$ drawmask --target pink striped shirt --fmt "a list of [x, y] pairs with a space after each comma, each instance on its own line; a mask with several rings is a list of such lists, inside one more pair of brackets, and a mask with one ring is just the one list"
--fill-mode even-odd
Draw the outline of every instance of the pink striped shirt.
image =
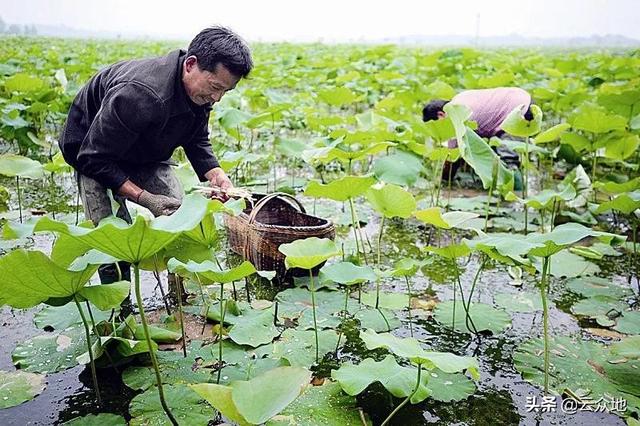
[[511, 87], [501, 87], [497, 88], [462, 91], [450, 101], [453, 104], [466, 105], [472, 112], [469, 120], [477, 122], [478, 126], [475, 132], [482, 137], [491, 137], [497, 134], [500, 130], [500, 126], [512, 110], [519, 106], [522, 106], [522, 115], [526, 112], [531, 103], [531, 97], [529, 93], [521, 88]]

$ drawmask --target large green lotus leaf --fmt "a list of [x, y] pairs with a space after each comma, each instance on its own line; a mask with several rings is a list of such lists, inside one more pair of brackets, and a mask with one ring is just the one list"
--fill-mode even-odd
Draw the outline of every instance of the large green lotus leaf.
[[630, 359], [636, 359], [640, 358], [640, 335], [635, 335], [624, 338], [620, 341], [612, 344], [610, 352], [613, 356], [617, 357], [621, 356]]
[[[573, 186], [567, 185], [559, 191], [548, 189], [542, 191], [524, 200], [521, 200], [524, 204], [531, 208], [538, 210], [545, 209], [549, 209], [554, 206], [554, 203], [557, 203], [569, 201], [575, 198], [577, 194]], [[509, 198], [506, 199], [510, 201]]]
[[640, 136], [633, 134], [628, 134], [622, 137], [609, 139], [605, 147], [605, 157], [616, 160], [624, 160], [632, 156], [637, 150], [640, 145]]
[[614, 298], [603, 295], [596, 295], [579, 301], [571, 307], [571, 311], [574, 315], [587, 316], [585, 317], [596, 318], [601, 317], [606, 318], [608, 313], [613, 309], [621, 313], [627, 306], [626, 303]]
[[360, 332], [360, 337], [364, 342], [367, 348], [371, 350], [381, 348], [387, 349], [398, 356], [410, 359], [413, 362], [423, 364], [429, 369], [436, 368], [448, 373], [455, 373], [467, 369], [474, 378], [479, 378], [479, 368], [477, 360], [472, 357], [460, 356], [450, 353], [430, 351], [426, 351], [422, 348], [417, 340], [413, 338], [400, 338], [388, 333], [376, 333], [372, 330], [365, 330]]
[[388, 218], [394, 217], [407, 218], [412, 215], [416, 208], [416, 202], [412, 194], [398, 186], [391, 184], [377, 184], [369, 189], [366, 194], [368, 200], [376, 211]]
[[528, 241], [526, 237], [519, 234], [497, 233], [493, 233], [477, 237], [472, 240], [463, 240], [465, 244], [472, 248], [485, 252], [484, 248], [494, 249], [499, 255], [510, 258], [518, 263], [522, 263], [526, 260], [521, 256], [524, 256], [532, 250], [538, 248], [544, 247], [542, 243]]
[[640, 189], [640, 176], [622, 183], [611, 181], [597, 181], [593, 183], [593, 187], [599, 190], [608, 194], [618, 194], [626, 192], [631, 192]]
[[[303, 367], [308, 368], [315, 364], [316, 359], [315, 354], [315, 333], [311, 330], [286, 329], [282, 334], [278, 340], [273, 343], [272, 351], [269, 356], [273, 358], [283, 358], [289, 361], [291, 366]], [[318, 330], [319, 355], [321, 359], [328, 352], [335, 351], [338, 340], [338, 334], [333, 330]]]
[[281, 333], [274, 325], [274, 309], [273, 308], [262, 310], [256, 310], [252, 309], [243, 311], [241, 316], [238, 317], [229, 333], [229, 337], [238, 344], [254, 347], [269, 343]]
[[68, 235], [93, 248], [117, 258], [132, 263], [137, 263], [154, 255], [165, 247], [179, 236], [181, 232], [193, 230], [199, 224], [209, 208], [209, 204], [213, 200], [208, 200], [198, 194], [189, 194], [183, 200], [181, 207], [172, 216], [163, 216], [150, 220], [142, 215], [138, 215], [132, 225], [128, 224], [124, 220], [111, 216], [103, 220], [96, 228], [90, 229], [70, 225], [44, 217], [36, 224], [35, 231], [52, 231]]
[[201, 263], [198, 263], [190, 260], [186, 264], [175, 258], [171, 258], [167, 263], [167, 267], [169, 271], [187, 277], [205, 284], [220, 283], [227, 283], [240, 280], [256, 272], [254, 267], [249, 261], [244, 261], [238, 266], [228, 270], [221, 270], [217, 263], [207, 260]]
[[[75, 304], [73, 303], [68, 303], [62, 306], [44, 306], [41, 310], [34, 314], [34, 323], [37, 328], [42, 329], [61, 331], [65, 329], [82, 325], [82, 320]], [[92, 305], [92, 313], [96, 324], [102, 321], [108, 320], [111, 315], [111, 310], [105, 311], [101, 311]], [[87, 307], [83, 305], [83, 310]]]
[[514, 187], [514, 173], [506, 167], [499, 157], [488, 144], [471, 129], [468, 129], [462, 138], [458, 138], [458, 145], [460, 149], [461, 156], [473, 169], [482, 181], [484, 189], [489, 189], [492, 187], [502, 193], [512, 191]]
[[121, 416], [111, 413], [101, 413], [97, 414], [91, 414], [81, 417], [77, 417], [62, 424], [65, 426], [126, 426], [127, 424], [126, 420]]
[[16, 347], [12, 353], [12, 359], [14, 364], [19, 368], [25, 371], [39, 373], [51, 373], [61, 371], [72, 367], [78, 364], [75, 358], [85, 353], [87, 346], [84, 331], [79, 327], [66, 330], [60, 333], [40, 335], [27, 340]]
[[[361, 393], [371, 384], [377, 382], [381, 383], [393, 396], [400, 398], [405, 398], [409, 396], [415, 388], [417, 379], [417, 368], [399, 366], [392, 355], [387, 355], [384, 360], [377, 362], [370, 358], [365, 359], [359, 365], [354, 365], [348, 362], [341, 365], [338, 370], [332, 370], [331, 377], [338, 382], [343, 390], [349, 395], [355, 396]], [[418, 390], [411, 400], [412, 403], [419, 403], [428, 397], [432, 393], [427, 386], [428, 376], [425, 371], [424, 377], [421, 381]]]
[[427, 386], [431, 392], [430, 397], [437, 401], [445, 402], [460, 401], [466, 399], [475, 392], [476, 387], [473, 380], [462, 374], [458, 373], [446, 373], [435, 369], [427, 372], [428, 380]]
[[380, 181], [388, 183], [406, 186], [414, 185], [420, 175], [425, 171], [422, 160], [412, 154], [400, 151], [394, 154], [382, 157], [376, 159], [373, 165], [373, 170], [376, 176]]
[[3, 278], [0, 284], [0, 305], [7, 305], [17, 308], [28, 308], [54, 297], [62, 298], [72, 296], [80, 291], [97, 269], [98, 265], [92, 265], [81, 271], [69, 271], [59, 266], [52, 261], [43, 253], [39, 251], [30, 251], [19, 249], [0, 257], [0, 274]]
[[421, 260], [417, 260], [413, 258], [402, 258], [394, 264], [393, 271], [392, 269], [391, 275], [395, 277], [409, 277], [415, 275], [419, 269], [425, 265], [426, 261]]
[[[608, 363], [608, 351], [606, 347], [596, 342], [575, 338], [562, 336], [550, 338], [550, 355], [551, 373], [549, 377], [549, 389], [555, 394], [562, 394], [565, 389], [569, 389], [578, 396], [587, 396], [593, 400], [601, 398], [609, 399], [614, 396], [626, 399], [628, 404], [628, 409], [637, 411], [640, 407], [640, 398], [631, 394], [624, 393], [623, 388], [610, 379], [617, 379], [616, 375], [609, 377], [607, 373]], [[532, 382], [540, 386], [544, 384], [544, 356], [543, 358], [544, 343], [542, 339], [536, 338], [522, 343], [514, 354], [514, 364], [525, 380]], [[626, 376], [626, 383], [632, 383], [635, 387], [640, 381], [638, 374], [639, 368], [632, 369], [624, 369]]]
[[543, 234], [539, 233], [532, 233], [527, 236], [527, 241], [532, 244], [541, 244], [545, 247], [534, 248], [529, 251], [529, 254], [540, 257], [552, 255], [563, 249], [588, 237], [593, 237], [607, 244], [618, 244], [624, 242], [625, 238], [609, 233], [596, 231], [577, 223], [567, 223], [555, 227], [551, 232]]
[[241, 426], [247, 426], [251, 425], [240, 413], [234, 403], [232, 397], [232, 393], [233, 389], [229, 386], [215, 384], [201, 383], [199, 384], [190, 385], [190, 388], [207, 401], [210, 405], [214, 407], [227, 418]]
[[465, 123], [471, 115], [471, 110], [467, 107], [463, 105], [459, 105], [448, 103], [443, 108], [447, 116], [451, 121], [454, 128], [455, 134], [456, 139], [458, 139], [458, 146], [460, 146], [460, 141], [464, 136], [467, 131], [467, 127]]
[[282, 244], [278, 247], [279, 251], [285, 255], [285, 263], [288, 268], [294, 268], [311, 269], [332, 257], [336, 256], [341, 253], [336, 244], [331, 239], [312, 237], [303, 239], [296, 240], [290, 243]]
[[[400, 293], [395, 293], [379, 292], [379, 307], [385, 308], [393, 310], [401, 310], [407, 308], [408, 302], [408, 295]], [[363, 292], [361, 295], [361, 300], [363, 304], [374, 307], [376, 306], [376, 292]]]
[[494, 300], [497, 305], [509, 312], [533, 312], [542, 310], [542, 302], [538, 293], [528, 292], [519, 292], [517, 293], [502, 293], [494, 295]]
[[490, 331], [494, 334], [498, 334], [511, 326], [511, 318], [509, 314], [503, 310], [495, 308], [489, 305], [481, 303], [471, 303], [469, 306], [469, 315], [474, 324], [469, 323], [470, 331], [467, 327], [465, 310], [460, 300], [456, 303], [455, 320], [453, 316], [453, 301], [440, 302], [436, 307], [434, 314], [435, 319], [440, 323], [448, 327], [452, 327], [457, 331], [465, 333], [473, 332], [473, 325], [479, 331]]
[[[122, 359], [149, 352], [146, 340], [132, 340], [128, 338], [111, 335], [109, 336], [101, 336], [99, 342], [96, 340], [92, 346], [92, 351], [94, 359], [98, 359], [106, 352], [112, 353], [112, 360], [113, 358], [113, 354], [117, 354], [118, 359]], [[84, 364], [85, 365], [90, 363], [90, 357], [88, 351], [76, 357], [76, 361], [80, 364]], [[153, 348], [157, 351], [157, 344], [153, 341], [152, 344]], [[104, 360], [106, 362], [110, 362], [112, 361]]]
[[0, 175], [11, 177], [15, 177], [15, 176], [27, 178], [33, 178], [35, 179], [42, 178], [44, 175], [42, 164], [27, 157], [13, 154], [2, 154], [0, 157]]
[[347, 88], [342, 86], [339, 86], [328, 89], [324, 89], [317, 92], [318, 97], [323, 101], [330, 105], [338, 107], [348, 104], [352, 103], [358, 99], [357, 95], [354, 92]]
[[632, 115], [635, 108], [639, 106], [640, 100], [640, 90], [627, 90], [617, 91], [620, 89], [613, 89], [616, 91], [600, 93], [598, 97], [598, 104], [602, 105], [608, 110], [612, 111], [624, 117], [628, 117]]
[[207, 206], [207, 210], [200, 224], [188, 231], [182, 233], [179, 239], [188, 239], [207, 247], [212, 247], [218, 244], [220, 236], [216, 223], [214, 214], [221, 213], [232, 215], [238, 215], [245, 207], [245, 203], [244, 199], [234, 200], [230, 200], [223, 204], [218, 200], [213, 199], [208, 202]]
[[26, 73], [16, 73], [11, 76], [4, 81], [5, 89], [9, 92], [16, 92], [27, 93], [36, 92], [44, 88], [46, 84], [42, 79]]
[[[53, 244], [50, 256], [53, 261], [62, 267], [66, 268], [74, 262], [74, 260], [91, 250], [91, 247], [68, 235], [63, 234], [59, 234]], [[80, 222], [78, 226], [88, 228], [93, 228], [93, 223], [89, 221]]]
[[[640, 396], [640, 360], [635, 359], [619, 363], [605, 363], [603, 366], [607, 379], [615, 385], [619, 391], [628, 393], [637, 397]], [[640, 401], [640, 397], [635, 399]]]
[[237, 381], [230, 384], [232, 391], [232, 400], [239, 413], [249, 422], [255, 424], [262, 424], [279, 413], [300, 395], [311, 379], [311, 374], [308, 370], [298, 367], [280, 367], [269, 371], [249, 381]]
[[[212, 361], [213, 355], [218, 353], [218, 348], [212, 346], [209, 352], [190, 345], [187, 352], [186, 359], [181, 352], [171, 351], [161, 351], [157, 352], [157, 356], [163, 384], [185, 384], [207, 382], [212, 380], [214, 372], [212, 365]], [[122, 379], [125, 384], [132, 389], [137, 390], [146, 390], [156, 385], [155, 370], [149, 366], [131, 366], [124, 371], [122, 375]], [[223, 353], [223, 360], [227, 354], [231, 359], [237, 357], [227, 345], [223, 345], [225, 350], [230, 350], [228, 354]], [[239, 349], [243, 354], [245, 350]]]
[[443, 213], [441, 208], [437, 207], [434, 207], [423, 210], [416, 211], [414, 214], [417, 219], [428, 224], [444, 229], [449, 229], [457, 227], [463, 227], [466, 222], [479, 216], [478, 214], [469, 212], [457, 211], [445, 212]]
[[425, 133], [435, 140], [438, 144], [448, 140], [453, 138], [455, 135], [455, 130], [452, 121], [448, 116], [443, 119], [433, 120], [424, 123], [424, 127]]
[[[600, 272], [600, 268], [595, 264], [584, 259], [583, 257], [565, 250], [557, 253], [550, 257], [550, 267], [549, 271], [552, 276], [559, 278], [563, 277], [572, 278], [580, 276], [593, 275]], [[535, 259], [534, 265], [539, 272], [542, 272], [542, 261], [539, 259]]]
[[580, 278], [575, 278], [570, 280], [566, 283], [566, 287], [573, 292], [588, 298], [594, 296], [604, 296], [619, 300], [631, 295], [631, 290], [614, 283], [610, 279], [606, 279], [597, 277], [584, 277]]
[[570, 120], [571, 125], [574, 129], [587, 131], [593, 133], [606, 133], [613, 130], [624, 130], [627, 123], [627, 121], [624, 117], [609, 114], [605, 109], [592, 104], [585, 104], [577, 110]]
[[[311, 292], [303, 288], [292, 288], [279, 293], [276, 297], [278, 304], [278, 320], [282, 323], [286, 323], [289, 321], [296, 321], [298, 324], [298, 328], [307, 329], [314, 329], [313, 322]], [[345, 294], [342, 292], [326, 291], [315, 291], [316, 307], [316, 312], [318, 328], [334, 328], [339, 324], [340, 320], [336, 314], [344, 309], [345, 299]], [[357, 301], [349, 298], [347, 307], [351, 313], [359, 308]]]
[[508, 115], [500, 126], [501, 129], [511, 135], [519, 137], [530, 137], [540, 132], [543, 114], [540, 108], [536, 104], [529, 106], [533, 116], [532, 120], [524, 119], [523, 110], [526, 105], [522, 105], [517, 107], [512, 111]]
[[233, 137], [237, 140], [240, 140], [242, 136], [240, 132], [239, 127], [246, 124], [252, 117], [252, 115], [243, 111], [241, 111], [235, 108], [225, 108], [217, 111], [216, 115], [221, 125], [229, 135]]
[[83, 298], [89, 301], [101, 311], [118, 308], [123, 300], [129, 296], [131, 284], [129, 281], [120, 281], [115, 283], [104, 285], [85, 286], [79, 291], [79, 295]]
[[362, 426], [362, 421], [358, 411], [356, 398], [343, 394], [341, 386], [337, 383], [328, 381], [321, 386], [311, 386], [292, 403], [277, 415], [266, 422], [266, 426], [318, 425], [333, 426]]
[[0, 404], [0, 409], [14, 407], [32, 399], [43, 391], [46, 386], [45, 377], [44, 375], [21, 371], [8, 372], [0, 370]]
[[[180, 425], [207, 426], [212, 419], [216, 416], [216, 411], [202, 398], [195, 392], [185, 385], [165, 385], [163, 388], [166, 400], [170, 410]], [[141, 394], [134, 397], [129, 406], [129, 412], [132, 417], [130, 421], [130, 426], [165, 425], [171, 425], [161, 405], [157, 388], [153, 387]]]
[[424, 250], [430, 253], [433, 253], [446, 259], [453, 260], [457, 258], [464, 257], [468, 256], [471, 252], [470, 246], [467, 246], [465, 242], [463, 242], [459, 244], [451, 244], [447, 246], [441, 247], [425, 246]]
[[376, 181], [372, 176], [345, 176], [344, 177], [334, 180], [327, 184], [323, 184], [317, 181], [310, 181], [305, 189], [304, 195], [316, 198], [325, 198], [337, 201], [343, 201], [363, 195]]
[[244, 362], [229, 366], [227, 366], [222, 370], [221, 383], [226, 384], [236, 381], [241, 380], [247, 381], [259, 376], [273, 369], [285, 366], [291, 366], [288, 360], [281, 358], [266, 358], [249, 358]]
[[276, 146], [276, 150], [288, 158], [302, 159], [302, 152], [308, 148], [307, 144], [304, 140], [298, 139], [293, 139], [287, 138], [277, 137], [275, 142]]
[[554, 126], [538, 134], [533, 140], [534, 143], [539, 144], [548, 143], [556, 140], [567, 130], [571, 127], [568, 123], [561, 123]]
[[320, 282], [330, 281], [345, 285], [351, 285], [370, 281], [374, 281], [378, 278], [372, 268], [368, 266], [357, 266], [350, 262], [338, 262], [332, 264], [324, 265], [319, 272], [319, 278]]
[[2, 239], [9, 240], [26, 238], [33, 234], [33, 230], [39, 218], [31, 217], [22, 223], [9, 221], [5, 222], [2, 228]]
[[334, 147], [329, 147], [306, 150], [303, 153], [303, 158], [306, 162], [310, 162], [318, 161], [326, 164], [337, 159], [343, 162], [350, 162], [364, 158], [378, 153], [396, 145], [394, 142], [378, 142], [370, 145], [365, 148], [350, 150], [346, 150]]
[[627, 334], [640, 334], [640, 311], [624, 311], [621, 317], [617, 318], [616, 323], [614, 330]]
[[401, 321], [395, 316], [394, 312], [386, 309], [361, 309], [355, 312], [354, 317], [359, 320], [362, 328], [371, 329], [377, 332], [387, 332], [401, 327], [402, 325]]
[[615, 210], [627, 215], [631, 214], [636, 210], [640, 208], [640, 191], [635, 191], [633, 192], [625, 193], [618, 195], [613, 199], [599, 205], [595, 212], [598, 214], [611, 210]]

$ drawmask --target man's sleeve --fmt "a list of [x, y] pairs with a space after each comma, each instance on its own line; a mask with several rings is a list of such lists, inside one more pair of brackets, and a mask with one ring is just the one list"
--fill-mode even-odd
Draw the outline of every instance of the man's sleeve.
[[204, 182], [208, 179], [203, 175], [210, 170], [220, 166], [213, 152], [209, 138], [208, 121], [209, 114], [207, 114], [196, 133], [183, 147], [186, 155], [193, 167], [200, 181]]
[[124, 155], [136, 141], [141, 133], [159, 119], [163, 110], [163, 103], [155, 94], [145, 87], [137, 83], [129, 82], [114, 87], [107, 92], [101, 106], [88, 131], [81, 145], [78, 155], [78, 170], [84, 175], [94, 179], [104, 186], [113, 190], [118, 189], [129, 177], [117, 164], [124, 160]]

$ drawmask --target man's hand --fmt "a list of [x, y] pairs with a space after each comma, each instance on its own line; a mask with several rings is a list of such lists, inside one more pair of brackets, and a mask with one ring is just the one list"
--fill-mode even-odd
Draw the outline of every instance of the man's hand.
[[160, 216], [173, 214], [181, 205], [181, 201], [175, 198], [163, 195], [150, 193], [145, 190], [143, 190], [137, 198], [137, 203], [145, 207], [151, 211], [153, 215], [157, 217]]
[[[219, 187], [223, 193], [229, 189], [235, 187], [231, 181], [226, 174], [222, 168], [218, 167], [210, 170], [205, 175], [209, 182], [210, 186], [215, 187]], [[222, 201], [226, 201], [229, 197], [224, 194]]]

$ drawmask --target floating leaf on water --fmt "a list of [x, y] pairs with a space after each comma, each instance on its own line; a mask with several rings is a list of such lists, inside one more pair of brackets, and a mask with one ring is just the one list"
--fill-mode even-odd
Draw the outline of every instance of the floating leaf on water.
[[[215, 417], [216, 411], [202, 398], [195, 392], [185, 385], [163, 385], [166, 401], [172, 413], [175, 417], [179, 424], [198, 426], [207, 426], [210, 420]], [[153, 387], [143, 393], [134, 397], [129, 406], [129, 412], [132, 417], [129, 424], [132, 426], [155, 425], [171, 425], [161, 405], [157, 388]]]
[[21, 371], [8, 372], [0, 370], [0, 409], [3, 409], [16, 406], [32, 399], [43, 391], [46, 386], [45, 377], [44, 375]]
[[[469, 305], [469, 315], [477, 331], [490, 331], [494, 334], [498, 334], [511, 326], [511, 318], [509, 314], [501, 309], [497, 309], [489, 305], [481, 303], [474, 302]], [[453, 313], [453, 301], [440, 302], [436, 307], [434, 314], [435, 319], [441, 324], [447, 327], [451, 327], [453, 321], [453, 326], [456, 331], [467, 333], [471, 333], [474, 329], [469, 320], [469, 330], [466, 323], [466, 316], [462, 301], [457, 301], [454, 320]]]
[[242, 425], [247, 424], [261, 424], [278, 414], [298, 397], [309, 383], [311, 376], [310, 371], [297, 367], [280, 367], [269, 371], [249, 381], [236, 381], [227, 386], [208, 384], [198, 384], [190, 386], [193, 390], [226, 416]]
[[84, 353], [87, 348], [83, 330], [79, 327], [59, 333], [36, 336], [18, 345], [12, 353], [12, 359], [14, 364], [19, 368], [25, 371], [40, 373], [51, 373], [61, 371], [65, 369], [70, 368], [78, 364], [76, 358]]
[[509, 312], [527, 312], [542, 311], [542, 304], [540, 296], [538, 293], [528, 292], [518, 292], [516, 293], [502, 293], [494, 295], [494, 300], [497, 305]]
[[266, 422], [266, 426], [282, 426], [319, 424], [329, 426], [361, 426], [362, 422], [358, 413], [357, 402], [355, 398], [344, 394], [339, 384], [332, 382], [326, 382], [321, 386], [312, 386], [306, 389], [302, 395], [277, 415]]
[[127, 424], [126, 420], [121, 416], [115, 414], [109, 413], [101, 413], [97, 414], [91, 414], [81, 417], [77, 417], [62, 424], [65, 426], [126, 426]]

